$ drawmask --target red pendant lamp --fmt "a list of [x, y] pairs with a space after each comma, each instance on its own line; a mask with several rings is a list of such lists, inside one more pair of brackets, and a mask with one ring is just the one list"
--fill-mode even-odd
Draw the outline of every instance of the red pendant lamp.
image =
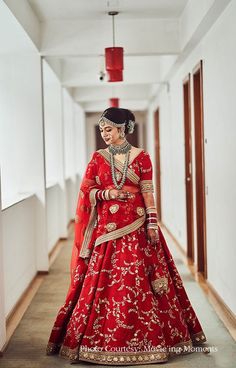
[[108, 14], [112, 16], [113, 32], [113, 47], [109, 47], [105, 48], [105, 64], [107, 73], [109, 78], [108, 77], [108, 82], [116, 82], [123, 81], [123, 47], [115, 47], [115, 33], [114, 20], [114, 16], [118, 14], [118, 12], [114, 11], [110, 11]]
[[110, 107], [119, 107], [119, 98], [111, 98], [109, 99], [110, 105]]

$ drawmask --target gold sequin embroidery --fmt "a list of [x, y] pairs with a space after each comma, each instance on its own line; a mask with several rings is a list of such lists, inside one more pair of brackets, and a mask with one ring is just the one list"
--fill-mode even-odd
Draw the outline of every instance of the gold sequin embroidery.
[[137, 214], [140, 216], [143, 216], [145, 213], [145, 211], [143, 207], [137, 207], [136, 212], [137, 210]]
[[115, 204], [111, 206], [110, 205], [109, 209], [112, 214], [116, 213], [119, 209], [119, 205], [117, 204]]
[[117, 364], [122, 365], [128, 365], [148, 363], [161, 362], [166, 362], [168, 359], [168, 353], [160, 351], [156, 351], [152, 353], [149, 352], [131, 353], [124, 354], [115, 352], [96, 352], [82, 351], [78, 353], [80, 359], [86, 361], [101, 363], [113, 365]]
[[116, 223], [109, 223], [105, 226], [106, 228], [109, 232], [115, 230], [117, 227]]
[[157, 293], [162, 294], [164, 291], [165, 293], [168, 289], [168, 279], [166, 277], [163, 277], [156, 279], [151, 282], [154, 293], [159, 294]]

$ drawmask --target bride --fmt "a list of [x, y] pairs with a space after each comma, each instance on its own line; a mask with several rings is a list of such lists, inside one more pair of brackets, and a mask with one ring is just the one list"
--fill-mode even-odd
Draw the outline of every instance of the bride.
[[84, 361], [107, 365], [128, 365], [166, 362], [171, 354], [191, 352], [191, 347], [207, 341], [186, 293], [183, 284], [158, 223], [158, 216], [153, 196], [152, 165], [149, 154], [144, 150], [132, 146], [125, 138], [134, 131], [135, 117], [128, 109], [108, 108], [102, 115], [99, 121], [101, 135], [108, 148], [96, 151], [88, 165], [80, 188], [75, 218], [75, 226], [74, 241], [71, 260], [71, 282], [64, 305], [59, 309], [47, 346], [47, 354], [57, 354], [74, 362]]

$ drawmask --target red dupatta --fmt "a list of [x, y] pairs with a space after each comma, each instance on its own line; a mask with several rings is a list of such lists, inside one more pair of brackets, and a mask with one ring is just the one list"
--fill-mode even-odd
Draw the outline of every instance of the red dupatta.
[[96, 159], [93, 154], [93, 156], [87, 167], [86, 171], [81, 184], [77, 204], [75, 217], [74, 236], [74, 242], [72, 252], [70, 268], [71, 272], [71, 281], [73, 282], [74, 275], [78, 262], [79, 257], [84, 258], [89, 258], [93, 247], [96, 229], [94, 227], [97, 219], [96, 200], [96, 193], [100, 188], [99, 184], [95, 180]]

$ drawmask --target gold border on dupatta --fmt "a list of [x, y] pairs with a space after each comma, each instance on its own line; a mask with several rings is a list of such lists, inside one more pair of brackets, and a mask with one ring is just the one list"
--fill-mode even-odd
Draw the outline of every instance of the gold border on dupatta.
[[136, 220], [132, 223], [125, 226], [121, 228], [116, 230], [100, 236], [96, 239], [95, 246], [96, 246], [104, 242], [117, 239], [118, 238], [128, 234], [131, 232], [136, 230], [144, 224], [146, 216], [144, 215]]
[[[140, 180], [139, 176], [132, 170], [129, 167], [127, 173], [127, 178], [133, 182], [134, 184], [138, 184]], [[109, 151], [108, 153], [105, 149], [101, 149], [97, 151], [109, 162], [110, 165], [110, 156]], [[123, 170], [123, 165], [119, 160], [115, 159], [115, 166], [121, 173]]]
[[90, 253], [88, 249], [88, 245], [91, 239], [93, 231], [94, 231], [94, 226], [96, 222], [97, 217], [96, 202], [96, 192], [100, 189], [95, 188], [91, 190], [89, 194], [90, 202], [92, 207], [91, 210], [88, 224], [86, 228], [82, 245], [79, 256], [82, 258], [84, 258], [89, 257]]

